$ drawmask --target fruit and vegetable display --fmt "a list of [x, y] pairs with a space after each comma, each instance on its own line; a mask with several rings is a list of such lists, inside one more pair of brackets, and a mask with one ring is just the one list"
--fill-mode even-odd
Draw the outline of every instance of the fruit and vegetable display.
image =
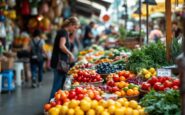
[[152, 89], [156, 90], [157, 91], [164, 91], [170, 89], [178, 90], [180, 85], [180, 83], [179, 79], [170, 77], [164, 77], [166, 76], [162, 77], [156, 77], [154, 76], [146, 82], [143, 82], [141, 86], [142, 91], [143, 90], [147, 90], [148, 91]]
[[95, 72], [97, 71], [94, 70], [80, 70], [80, 72], [79, 70], [77, 74], [73, 76], [74, 79], [73, 80], [74, 84], [76, 82], [83, 83], [98, 82], [102, 81], [103, 80], [99, 74]]
[[147, 70], [148, 69], [143, 68], [140, 72], [139, 75], [145, 79], [148, 79], [152, 77], [152, 76], [156, 76], [156, 72], [155, 68], [151, 68]]
[[181, 106], [180, 101], [181, 97], [180, 99], [180, 94], [178, 90], [174, 90], [170, 89], [165, 92], [158, 92], [154, 90], [151, 91], [147, 94], [141, 99], [140, 104], [145, 107], [145, 111], [150, 115], [179, 115], [181, 114], [180, 110]]
[[139, 105], [138, 102], [137, 102], [133, 100], [129, 101], [125, 98], [121, 98], [115, 101], [110, 99], [106, 100], [99, 100], [101, 101], [92, 100], [89, 98], [85, 97], [85, 98], [79, 101], [80, 100], [72, 100], [63, 104], [64, 105], [58, 105], [54, 107], [47, 108], [49, 115], [125, 115], [145, 115], [144, 108]]
[[68, 71], [69, 76], [72, 76], [72, 81], [69, 89], [57, 91], [50, 103], [44, 105], [44, 109], [47, 114], [52, 115], [145, 115], [143, 114], [152, 115], [174, 115], [179, 114], [180, 110], [180, 98], [179, 96], [180, 82], [176, 75], [164, 76], [156, 76], [160, 74], [156, 70], [162, 68], [168, 64], [165, 59], [166, 53], [164, 44], [160, 43], [152, 44], [147, 45], [137, 49], [131, 50], [121, 47], [109, 49], [105, 49], [101, 46], [94, 45], [80, 52], [78, 56], [78, 60], [72, 68]]
[[125, 67], [122, 65], [114, 65], [110, 63], [102, 63], [96, 66], [97, 72], [97, 73], [102, 74], [107, 74], [114, 73], [118, 71], [123, 70]]

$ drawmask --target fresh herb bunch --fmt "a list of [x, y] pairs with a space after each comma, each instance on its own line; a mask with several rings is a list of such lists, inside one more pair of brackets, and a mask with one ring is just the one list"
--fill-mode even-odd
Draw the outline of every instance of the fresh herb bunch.
[[172, 62], [172, 63], [176, 63], [175, 62], [176, 57], [180, 55], [181, 52], [182, 54], [182, 43], [178, 43], [178, 39], [176, 38], [174, 38], [172, 42], [171, 48]]
[[150, 115], [180, 115], [180, 107], [181, 109], [180, 102], [180, 96], [179, 91], [175, 90], [172, 90], [170, 89], [164, 92], [157, 92], [153, 90], [151, 91], [147, 94], [141, 99], [140, 103], [144, 108], [145, 106], [145, 111]]
[[166, 59], [166, 48], [162, 42], [161, 44], [160, 40], [158, 43], [152, 43], [147, 46], [143, 47], [144, 53], [149, 56], [149, 57], [153, 59], [154, 63], [161, 66], [165, 66], [169, 64], [168, 63]]
[[139, 72], [142, 68], [147, 68], [154, 67], [155, 63], [154, 65], [154, 62], [150, 56], [146, 55], [144, 51], [142, 50], [134, 50], [131, 56], [129, 57], [128, 62], [126, 65], [127, 70], [129, 70], [135, 73]]

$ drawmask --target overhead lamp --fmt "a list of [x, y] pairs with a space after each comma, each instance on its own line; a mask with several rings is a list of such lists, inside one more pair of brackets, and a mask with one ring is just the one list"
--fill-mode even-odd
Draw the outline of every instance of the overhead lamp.
[[157, 5], [157, 2], [154, 0], [144, 0], [143, 4], [144, 2], [144, 4], [153, 5]]

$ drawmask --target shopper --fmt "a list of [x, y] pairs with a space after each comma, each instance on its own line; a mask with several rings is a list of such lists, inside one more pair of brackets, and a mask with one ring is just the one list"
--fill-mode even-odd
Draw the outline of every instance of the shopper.
[[71, 51], [70, 52], [71, 47], [70, 49], [71, 46], [69, 38], [69, 33], [71, 33], [77, 30], [78, 28], [78, 19], [76, 17], [72, 17], [70, 18], [65, 20], [62, 26], [62, 30], [61, 28], [57, 33], [57, 35], [55, 39], [54, 46], [52, 54], [51, 63], [51, 67], [53, 68], [54, 72], [54, 80], [50, 97], [50, 99], [53, 98], [56, 91], [62, 88], [63, 90], [63, 86], [66, 78], [66, 72], [62, 72], [58, 70], [58, 66], [59, 60], [64, 60], [62, 61], [73, 63], [75, 59]]
[[158, 25], [154, 25], [154, 29], [150, 32], [149, 37], [149, 42], [152, 42], [157, 43], [159, 40], [160, 42], [163, 36], [162, 31], [160, 30]]
[[85, 27], [85, 32], [83, 40], [83, 47], [85, 48], [91, 45], [92, 45], [92, 40], [94, 37], [92, 33], [92, 30], [95, 26], [95, 21], [94, 23], [93, 21], [89, 23], [89, 25]]
[[[31, 66], [32, 82], [32, 87], [35, 88], [40, 85], [41, 81], [42, 83], [43, 75], [43, 67], [44, 59], [46, 55], [45, 56], [45, 52], [43, 48], [45, 42], [44, 41], [41, 37], [42, 32], [41, 31], [41, 30], [36, 29], [33, 34], [33, 39], [31, 41], [31, 54], [30, 58]], [[38, 77], [38, 85], [37, 82], [37, 75]]]
[[176, 38], [177, 39], [182, 36], [182, 32], [178, 25], [178, 24], [175, 20], [172, 24], [172, 30], [173, 38]]

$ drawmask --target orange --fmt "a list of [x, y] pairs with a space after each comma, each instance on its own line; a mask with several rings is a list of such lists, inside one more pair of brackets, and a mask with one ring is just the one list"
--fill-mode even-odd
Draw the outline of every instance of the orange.
[[45, 104], [44, 106], [44, 110], [47, 111], [51, 108], [51, 104]]
[[129, 107], [134, 108], [132, 109], [136, 109], [138, 107], [138, 103], [134, 100], [131, 100], [129, 103]]
[[68, 109], [68, 107], [66, 106], [62, 106], [60, 110], [60, 115], [65, 115], [67, 113]]
[[134, 91], [134, 95], [139, 95], [139, 91], [137, 90], [132, 90]]
[[125, 96], [126, 92], [125, 94], [125, 91], [121, 90], [120, 93], [121, 91], [121, 95], [122, 97]]
[[82, 100], [80, 103], [80, 108], [84, 111], [88, 111], [91, 107], [91, 103], [85, 100]]
[[133, 109], [128, 107], [125, 109], [125, 115], [133, 115]]
[[55, 107], [52, 108], [48, 111], [49, 115], [58, 115], [60, 113], [60, 109]]
[[134, 91], [132, 89], [128, 89], [127, 91], [127, 95], [130, 96], [134, 95]]
[[124, 76], [121, 76], [120, 79], [120, 81], [125, 81], [126, 80]]
[[124, 80], [123, 82], [122, 80], [120, 83], [119, 81], [118, 87], [120, 88], [124, 88], [125, 84]]
[[120, 91], [116, 91], [115, 94], [119, 96], [117, 97], [121, 97], [122, 96]]

